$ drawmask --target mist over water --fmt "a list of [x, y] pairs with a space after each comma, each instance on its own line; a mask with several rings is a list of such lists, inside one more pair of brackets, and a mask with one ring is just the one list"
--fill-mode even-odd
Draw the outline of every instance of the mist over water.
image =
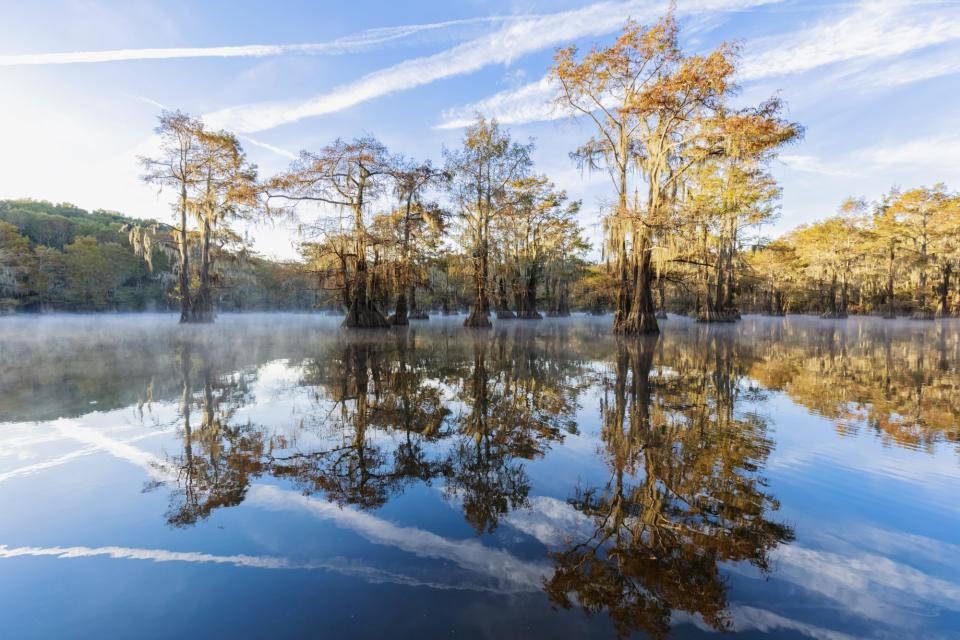
[[705, 325], [671, 316], [658, 339], [617, 339], [609, 317], [497, 322], [493, 330], [464, 330], [462, 317], [439, 318], [385, 331], [344, 331], [339, 318], [308, 314], [223, 314], [211, 325], [178, 325], [173, 314], [16, 316], [0, 320], [0, 619], [12, 637], [320, 636], [381, 638], [384, 634], [473, 637], [698, 637], [729, 630], [753, 637], [955, 637], [960, 624], [960, 506], [960, 321], [748, 317], [734, 325]]

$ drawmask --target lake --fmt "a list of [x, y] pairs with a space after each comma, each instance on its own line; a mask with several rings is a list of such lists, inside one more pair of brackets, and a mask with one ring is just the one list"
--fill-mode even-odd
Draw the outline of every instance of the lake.
[[461, 318], [438, 318], [383, 332], [347, 332], [333, 318], [311, 315], [224, 315], [212, 326], [181, 327], [167, 315], [6, 317], [0, 320], [0, 625], [3, 638], [204, 637], [418, 638], [707, 637], [729, 630], [750, 638], [960, 638], [960, 322], [746, 318], [736, 325], [704, 326], [679, 317], [663, 321], [660, 339], [615, 339], [609, 317], [498, 322], [493, 330], [464, 330]]

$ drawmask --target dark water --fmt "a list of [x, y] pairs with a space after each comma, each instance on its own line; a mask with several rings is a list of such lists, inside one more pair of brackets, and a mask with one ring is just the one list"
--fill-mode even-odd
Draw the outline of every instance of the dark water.
[[502, 323], [490, 332], [464, 331], [457, 320], [435, 320], [387, 333], [342, 333], [334, 320], [308, 316], [226, 316], [210, 327], [179, 328], [169, 316], [7, 318], [0, 321], [0, 632], [3, 638], [205, 637], [422, 638], [701, 637], [732, 630], [746, 637], [847, 638], [960, 638], [960, 323], [747, 319], [735, 326], [709, 327], [671, 318], [659, 340], [615, 340], [606, 319]]

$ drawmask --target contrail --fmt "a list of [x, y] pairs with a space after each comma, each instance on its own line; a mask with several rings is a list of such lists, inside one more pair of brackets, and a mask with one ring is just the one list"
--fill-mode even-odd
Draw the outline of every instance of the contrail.
[[333, 572], [378, 584], [387, 583], [444, 590], [460, 590], [505, 593], [493, 587], [463, 583], [448, 583], [424, 580], [403, 574], [383, 570], [343, 558], [336, 558], [326, 561], [297, 563], [282, 557], [270, 556], [255, 556], [243, 554], [231, 555], [218, 555], [205, 553], [111, 546], [97, 547], [74, 546], [68, 547], [34, 547], [30, 546], [12, 547], [0, 544], [0, 559], [24, 557], [50, 557], [64, 559], [100, 557], [165, 563], [170, 562], [227, 565], [244, 568], [280, 570], [317, 570]]
[[319, 55], [335, 55], [362, 50], [375, 45], [406, 38], [419, 33], [478, 23], [504, 22], [519, 19], [524, 16], [489, 16], [445, 21], [434, 23], [398, 26], [372, 29], [327, 42], [298, 44], [258, 44], [231, 46], [164, 48], [118, 49], [110, 50], [6, 55], [0, 56], [0, 67], [13, 66], [74, 64], [146, 60], [197, 58], [262, 57], [290, 54]]

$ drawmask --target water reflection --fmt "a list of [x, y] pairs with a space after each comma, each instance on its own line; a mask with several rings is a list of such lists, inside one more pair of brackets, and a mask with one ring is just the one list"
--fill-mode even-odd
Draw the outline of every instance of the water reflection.
[[[743, 630], [745, 610], [761, 631], [762, 596], [737, 594], [732, 574], [776, 578], [779, 560], [791, 582], [815, 593], [817, 579], [802, 571], [817, 558], [832, 558], [832, 566], [858, 566], [851, 550], [823, 552], [803, 540], [789, 501], [767, 478], [774, 454], [783, 448], [776, 426], [784, 399], [830, 421], [843, 441], [877, 439], [906, 455], [932, 457], [943, 446], [960, 446], [960, 331], [949, 323], [904, 325], [870, 321], [838, 323], [790, 318], [786, 320], [747, 320], [736, 327], [711, 327], [672, 319], [660, 339], [615, 340], [601, 321], [502, 323], [492, 332], [470, 332], [446, 323], [394, 330], [386, 334], [272, 329], [268, 326], [173, 331], [164, 328], [60, 338], [54, 351], [24, 332], [0, 343], [0, 355], [14, 357], [0, 375], [1, 420], [49, 420], [98, 412], [132, 410], [142, 435], [172, 427], [175, 437], [153, 456], [85, 428], [67, 433], [93, 451], [99, 448], [142, 467], [152, 479], [146, 488], [169, 506], [149, 515], [180, 533], [201, 530], [214, 515], [249, 506], [296, 509], [355, 524], [362, 537], [484, 575], [479, 590], [528, 593], [531, 588], [558, 610], [583, 611], [620, 635], [667, 636], [681, 619], [708, 631]], [[384, 513], [413, 494], [421, 506], [427, 494], [446, 505], [466, 532], [429, 530], [437, 521], [399, 528]], [[349, 562], [275, 559], [279, 566], [338, 567], [350, 576]], [[426, 571], [404, 584], [439, 585]], [[808, 629], [781, 617], [773, 628]], [[104, 555], [106, 546], [89, 546], [81, 555]], [[396, 576], [401, 574], [383, 566], [375, 574]], [[432, 502], [423, 512], [440, 519]], [[957, 586], [942, 579], [947, 594]], [[0, 477], [19, 477], [17, 468]]]
[[178, 350], [177, 369], [181, 378], [182, 452], [165, 460], [176, 471], [177, 483], [168, 522], [178, 526], [194, 524], [217, 508], [239, 504], [252, 479], [263, 476], [286, 479], [305, 495], [319, 494], [333, 503], [368, 509], [378, 508], [409, 485], [442, 479], [445, 496], [460, 504], [465, 518], [478, 534], [494, 532], [501, 516], [526, 504], [530, 488], [523, 462], [541, 457], [567, 433], [577, 433], [573, 413], [584, 382], [584, 361], [553, 357], [566, 338], [564, 331], [535, 337], [526, 331], [501, 331], [454, 341], [447, 332], [420, 338], [415, 330], [403, 329], [385, 339], [345, 332], [302, 361], [299, 386], [308, 391], [313, 404], [289, 436], [280, 436], [254, 423], [234, 421], [234, 415], [249, 397], [250, 373], [215, 372], [214, 354], [184, 345]]
[[945, 441], [960, 445], [960, 376], [957, 368], [960, 361], [960, 345], [956, 325], [944, 323], [931, 326], [925, 331], [908, 329], [900, 325], [871, 322], [855, 325], [851, 330], [832, 323], [822, 326], [812, 323], [791, 323], [763, 326], [757, 337], [763, 344], [762, 355], [752, 364], [750, 375], [768, 389], [786, 392], [795, 402], [834, 421], [839, 434], [852, 434], [867, 428], [892, 445], [929, 450], [938, 442]]
[[779, 505], [767, 491], [761, 472], [773, 443], [767, 435], [767, 421], [757, 413], [742, 414], [737, 408], [740, 396], [758, 392], [745, 381], [749, 360], [730, 335], [699, 328], [692, 339], [615, 341], [606, 366], [589, 367], [587, 357], [559, 352], [579, 348], [567, 331], [537, 334], [519, 329], [477, 334], [453, 341], [448, 333], [421, 335], [409, 328], [378, 339], [365, 334], [343, 333], [303, 360], [299, 385], [308, 391], [313, 405], [289, 439], [250, 422], [235, 420], [236, 411], [250, 398], [250, 374], [216, 371], [213, 359], [201, 349], [181, 346], [176, 359], [182, 386], [182, 452], [167, 459], [177, 478], [168, 519], [175, 526], [193, 525], [216, 509], [240, 504], [253, 479], [264, 476], [288, 480], [300, 493], [363, 509], [377, 509], [412, 484], [441, 481], [443, 491], [478, 535], [494, 533], [504, 515], [529, 506], [530, 481], [524, 466], [577, 430], [578, 398], [587, 386], [600, 393], [601, 437], [609, 478], [601, 484], [578, 486], [567, 503], [591, 523], [587, 534], [549, 552], [554, 568], [543, 584], [551, 600], [562, 607], [579, 606], [590, 613], [607, 612], [623, 636], [640, 629], [656, 637], [667, 633], [674, 610], [697, 614], [712, 628], [728, 630], [726, 587], [718, 563], [745, 560], [766, 571], [768, 550], [793, 539], [792, 529], [770, 517]]
[[[241, 423], [234, 420], [236, 411], [252, 399], [248, 384], [253, 374], [238, 372], [228, 374], [216, 371], [214, 359], [203, 350], [180, 344], [176, 351], [176, 368], [181, 384], [181, 424], [182, 452], [170, 458], [163, 467], [176, 469], [177, 480], [167, 517], [169, 523], [176, 526], [189, 526], [208, 516], [214, 509], [238, 505], [242, 502], [251, 479], [263, 472], [262, 460], [267, 450], [264, 434], [250, 423]], [[194, 383], [200, 388], [195, 395]]]
[[728, 561], [748, 561], [766, 572], [769, 550], [794, 538], [791, 528], [769, 517], [780, 506], [766, 490], [761, 471], [773, 443], [766, 435], [766, 421], [757, 414], [737, 415], [734, 408], [743, 383], [743, 372], [729, 335], [703, 332], [681, 349], [668, 341], [659, 350], [656, 340], [618, 341], [612, 375], [604, 378], [602, 438], [610, 477], [603, 485], [578, 487], [569, 503], [591, 519], [593, 532], [551, 555], [558, 568], [545, 587], [552, 600], [565, 608], [577, 603], [589, 612], [608, 612], [621, 636], [639, 629], [656, 638], [667, 635], [674, 610], [699, 615], [705, 623], [716, 630], [729, 630], [725, 581], [717, 563]]

